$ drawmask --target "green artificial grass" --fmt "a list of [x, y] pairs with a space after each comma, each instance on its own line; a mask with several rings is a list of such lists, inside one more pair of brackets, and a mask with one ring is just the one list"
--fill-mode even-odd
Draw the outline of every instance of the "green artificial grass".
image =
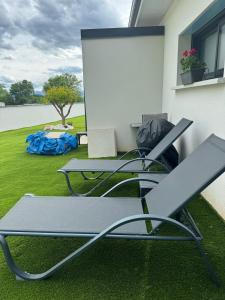
[[[17, 281], [8, 269], [1, 251], [0, 252], [0, 299], [39, 299], [94, 299], [98, 300], [121, 299], [212, 299], [225, 299], [225, 290], [224, 286], [225, 278], [225, 224], [215, 213], [202, 198], [198, 197], [190, 205], [190, 209], [204, 236], [204, 245], [223, 282], [223, 286], [219, 289], [214, 286], [209, 279], [194, 244], [190, 242], [159, 242], [116, 240], [106, 240], [102, 241], [68, 265], [64, 266], [59, 272], [47, 280], [37, 282]], [[27, 135], [43, 128], [43, 125], [0, 133], [0, 218], [26, 193], [32, 193], [38, 195], [69, 195], [63, 175], [56, 171], [73, 157], [80, 158], [87, 158], [87, 147], [83, 144], [76, 150], [61, 156], [40, 156], [27, 154], [25, 140]], [[43, 271], [84, 243], [85, 239], [35, 238], [16, 237], [9, 239], [12, 252], [19, 266], [30, 272], [38, 272]], [[92, 182], [84, 181], [79, 174], [75, 174], [74, 179], [80, 192], [84, 192], [92, 186]], [[136, 186], [123, 187], [116, 195], [126, 196], [131, 195], [136, 196], [138, 191]], [[76, 128], [73, 132], [84, 130], [84, 116], [71, 119]], [[109, 182], [108, 187], [125, 178], [125, 175], [117, 175]], [[94, 194], [99, 195], [106, 189], [101, 188]]]

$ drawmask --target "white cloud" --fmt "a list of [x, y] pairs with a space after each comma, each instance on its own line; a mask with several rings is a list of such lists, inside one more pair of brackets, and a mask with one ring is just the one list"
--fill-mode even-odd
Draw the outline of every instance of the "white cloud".
[[[12, 81], [16, 81], [25, 79], [31, 80], [38, 89], [48, 78], [52, 74], [52, 70], [71, 70], [78, 71], [82, 66], [82, 61], [80, 43], [80, 28], [87, 28], [118, 27], [127, 26], [131, 4], [131, 0], [29, 0], [16, 0], [12, 1], [4, 0], [0, 0], [0, 74], [2, 74], [1, 81], [7, 85]], [[82, 72], [77, 72], [78, 79], [82, 79]]]

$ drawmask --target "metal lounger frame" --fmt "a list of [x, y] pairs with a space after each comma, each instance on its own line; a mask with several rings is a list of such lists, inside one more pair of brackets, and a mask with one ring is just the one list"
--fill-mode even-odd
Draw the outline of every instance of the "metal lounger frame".
[[[91, 234], [70, 233], [72, 234], [62, 233], [61, 234], [52, 232], [47, 233], [39, 232], [0, 232], [0, 243], [9, 268], [16, 276], [17, 280], [39, 280], [48, 278], [60, 269], [67, 263], [68, 263], [96, 244], [96, 243], [104, 238], [128, 239], [137, 240], [144, 240], [167, 241], [194, 241], [195, 244], [204, 262], [206, 268], [212, 281], [218, 286], [220, 286], [220, 282], [209, 260], [201, 243], [202, 237], [196, 225], [193, 225], [193, 219], [190, 219], [190, 224], [193, 228], [193, 230], [173, 219], [147, 214], [140, 215], [131, 216], [121, 219], [97, 234], [89, 233]], [[8, 244], [6, 240], [6, 236], [27, 236], [62, 237], [83, 237], [90, 238], [90, 240], [67, 256], [45, 272], [36, 274], [28, 273], [17, 266], [11, 254]], [[127, 235], [111, 234], [112, 231], [126, 224], [133, 222], [141, 221], [142, 220], [146, 221], [151, 220], [162, 221], [173, 225], [188, 235], [186, 236], [161, 236], [157, 235], [153, 232], [148, 235]]]
[[[52, 275], [66, 263], [83, 253], [100, 240], [104, 238], [134, 239], [139, 240], [193, 241], [196, 245], [208, 271], [211, 278], [215, 284], [220, 285], [219, 280], [211, 265], [201, 244], [202, 236], [198, 228], [193, 219], [185, 207], [191, 199], [202, 191], [225, 171], [225, 141], [212, 134], [190, 155], [171, 172], [165, 179], [155, 186], [142, 200], [142, 204], [146, 206], [148, 213], [143, 208], [143, 213], [131, 214], [114, 221], [109, 225], [101, 227], [101, 230], [94, 232], [90, 232], [89, 229], [94, 230], [96, 221], [100, 211], [96, 214], [92, 214], [92, 220], [87, 231], [81, 224], [82, 219], [79, 220], [78, 225], [74, 226], [74, 212], [80, 212], [77, 216], [81, 214], [82, 208], [84, 208], [86, 212], [88, 200], [92, 205], [94, 196], [91, 198], [69, 197], [74, 210], [71, 211], [73, 227], [64, 227], [68, 230], [61, 232], [48, 229], [57, 227], [48, 227], [44, 221], [45, 230], [37, 230], [41, 227], [32, 227], [33, 221], [33, 217], [26, 226], [20, 225], [21, 215], [25, 211], [30, 218], [32, 199], [23, 201], [22, 211], [14, 208], [8, 213], [9, 217], [3, 217], [3, 222], [0, 221], [0, 242], [8, 265], [11, 271], [15, 273], [18, 278], [30, 280], [37, 280], [46, 278]], [[39, 274], [30, 274], [20, 270], [14, 261], [10, 252], [6, 239], [7, 236], [34, 236], [69, 237], [82, 237], [91, 238], [84, 245], [80, 247], [47, 271]], [[109, 201], [113, 201], [117, 200], [116, 213], [116, 218], [118, 215], [118, 206], [126, 210], [131, 206], [131, 202], [128, 202], [129, 207], [125, 205], [125, 199], [115, 198], [105, 198], [108, 194], [122, 185], [128, 183], [143, 180], [140, 178], [134, 178], [120, 183], [101, 196], [106, 199], [100, 201], [101, 207], [106, 202], [106, 207], [110, 207], [110, 214], [112, 213]], [[152, 229], [148, 234], [147, 225], [145, 230], [121, 231], [127, 234], [113, 232], [118, 228], [122, 228], [124, 225], [133, 223], [140, 221], [151, 221]], [[159, 227], [162, 223], [170, 223], [185, 233], [186, 236], [159, 235]], [[181, 212], [185, 220], [180, 219], [180, 221], [170, 218], [179, 212]], [[65, 207], [66, 199], [60, 199], [60, 205], [57, 209]], [[45, 208], [49, 197], [43, 197], [42, 202]], [[40, 207], [40, 202], [36, 200], [35, 212], [37, 207]], [[68, 210], [62, 215], [68, 219]], [[82, 206], [77, 206], [80, 198]], [[53, 210], [57, 202], [53, 202]], [[83, 225], [89, 221], [85, 219]], [[176, 182], [177, 189], [173, 188]], [[136, 207], [142, 207], [139, 203]], [[43, 212], [42, 208], [38, 213]], [[20, 221], [15, 223], [15, 219]], [[150, 208], [152, 213], [148, 212]], [[141, 228], [136, 226], [132, 228]], [[79, 211], [76, 208], [80, 207]], [[53, 224], [55, 224], [53, 217]]]
[[[73, 171], [62, 168], [57, 171], [64, 174], [66, 180], [67, 186], [71, 195], [78, 196], [88, 196], [92, 194], [95, 190], [101, 186], [106, 182], [114, 175], [118, 173], [150, 173], [152, 174], [157, 173], [149, 169], [152, 163], [155, 163], [163, 167], [164, 173], [169, 173], [171, 170], [163, 163], [158, 161], [157, 158], [166, 151], [179, 136], [194, 122], [183, 118], [178, 123], [159, 143], [154, 149], [150, 149], [145, 147], [134, 149], [126, 153], [118, 159], [122, 161], [127, 155], [134, 153], [138, 153], [139, 157], [125, 162], [119, 167], [117, 168], [107, 176], [103, 180], [98, 182], [95, 186], [85, 193], [81, 193], [75, 192], [72, 186], [69, 175], [72, 172], [80, 172], [84, 180], [91, 180], [102, 179], [102, 176], [108, 171], [102, 171], [97, 175], [93, 177], [90, 177], [85, 174], [85, 171], [79, 170], [73, 170]], [[133, 163], [138, 161], [142, 161], [142, 168], [138, 170], [132, 170], [131, 166], [131, 172], [127, 172], [126, 167], [133, 164]], [[141, 151], [146, 150], [151, 151], [146, 157], [142, 157]], [[166, 139], [169, 139], [169, 142], [165, 142]], [[166, 144], [164, 147], [164, 143]], [[98, 171], [92, 172], [94, 173]]]
[[[164, 173], [162, 170], [161, 174], [169, 173], [170, 171], [167, 166], [166, 166], [162, 163], [159, 161], [147, 158], [136, 158], [126, 162], [114, 171], [111, 173], [101, 181], [100, 181], [92, 188], [87, 192], [82, 194], [82, 193], [75, 192], [72, 186], [70, 181], [69, 174], [70, 172], [63, 170], [58, 170], [58, 172], [60, 172], [64, 174], [68, 188], [71, 194], [75, 196], [88, 196], [92, 194], [97, 188], [101, 186], [105, 183], [112, 177], [116, 174], [119, 173], [123, 173], [123, 169], [125, 167], [130, 164], [137, 161], [143, 162], [153, 162], [160, 166], [164, 169]], [[149, 170], [143, 167], [143, 170], [139, 170], [138, 173], [149, 173], [153, 174], [155, 173], [159, 174], [160, 172], [149, 171]], [[100, 179], [100, 177], [106, 172], [101, 172], [101, 174], [94, 179]], [[84, 172], [80, 172], [85, 180], [87, 180], [87, 178], [84, 174]], [[124, 173], [127, 173], [126, 170]]]

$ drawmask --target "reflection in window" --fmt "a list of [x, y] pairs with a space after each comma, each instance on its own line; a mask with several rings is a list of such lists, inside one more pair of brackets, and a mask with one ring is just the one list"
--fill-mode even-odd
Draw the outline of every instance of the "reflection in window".
[[215, 68], [216, 55], [217, 49], [217, 32], [214, 32], [204, 39], [203, 39], [201, 47], [202, 47], [202, 55], [201, 59], [207, 64], [207, 67], [209, 72], [213, 72]]
[[223, 77], [224, 72], [225, 56], [225, 10], [219, 17], [208, 23], [208, 25], [205, 25], [203, 29], [195, 33], [193, 33], [192, 40], [193, 47], [197, 48], [200, 56], [201, 61], [207, 63], [207, 69], [204, 75], [204, 78], [207, 79], [218, 77]]
[[225, 23], [221, 28], [220, 35], [220, 39], [218, 53], [218, 69], [220, 69], [224, 68], [225, 56]]

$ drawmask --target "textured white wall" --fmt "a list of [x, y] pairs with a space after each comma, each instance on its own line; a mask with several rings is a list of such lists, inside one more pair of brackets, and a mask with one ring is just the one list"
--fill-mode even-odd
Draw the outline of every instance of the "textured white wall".
[[[52, 105], [25, 105], [23, 106], [16, 106], [0, 107], [0, 131], [4, 131], [14, 129], [20, 128], [37, 125], [54, 121], [60, 120], [60, 117], [55, 109]], [[73, 105], [69, 117], [73, 117], [77, 116], [84, 115], [84, 103], [78, 103]]]
[[94, 129], [115, 128], [117, 147], [119, 151], [126, 151], [136, 147], [135, 138], [135, 130], [130, 127], [131, 122], [141, 122], [141, 115], [151, 113], [160, 113], [162, 109], [162, 88], [164, 41], [163, 36], [144, 36], [138, 37], [103, 39], [82, 40], [83, 56], [83, 64], [85, 95], [88, 129]]
[[[187, 118], [191, 119], [195, 122], [188, 131], [179, 146], [182, 148], [184, 157], [194, 149], [208, 136], [213, 133], [225, 139], [225, 84], [210, 86], [205, 86], [175, 91], [171, 88], [177, 84], [178, 47], [179, 34], [214, 1], [210, 0], [200, 0], [202, 1], [190, 0], [188, 1], [180, 0], [174, 2], [165, 16], [162, 25], [166, 26], [164, 61], [163, 101], [163, 111], [169, 113], [169, 117], [171, 121], [175, 122], [183, 116]], [[218, 212], [222, 216], [225, 218], [225, 175], [222, 175], [218, 180], [207, 188], [203, 194]]]

